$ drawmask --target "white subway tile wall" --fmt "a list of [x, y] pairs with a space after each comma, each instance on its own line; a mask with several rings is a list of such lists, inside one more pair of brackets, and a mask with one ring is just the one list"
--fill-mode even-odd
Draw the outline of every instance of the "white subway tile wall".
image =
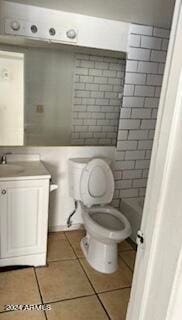
[[[139, 197], [143, 198], [145, 194], [154, 135], [161, 88], [164, 70], [169, 39], [169, 30], [150, 26], [136, 25], [133, 24], [130, 29], [128, 52], [126, 60], [98, 56], [94, 55], [76, 54], [75, 59], [74, 90], [73, 103], [72, 144], [81, 145], [117, 145], [114, 168], [115, 188], [114, 198], [112, 204], [117, 207], [120, 203], [121, 198]], [[117, 118], [120, 117], [119, 124]]]
[[126, 72], [122, 108], [121, 107], [119, 128], [116, 153], [116, 159], [114, 168], [114, 172], [116, 184], [116, 190], [113, 204], [117, 206], [121, 198], [139, 197], [143, 198], [145, 193], [152, 148], [160, 94], [169, 39], [169, 30], [148, 26], [136, 25], [132, 25], [130, 31], [128, 53], [128, 58], [126, 62]]
[[[126, 60], [116, 58], [104, 57], [95, 55], [75, 54], [75, 61], [73, 99], [72, 133], [72, 145], [116, 145], [117, 141], [117, 134], [119, 123], [120, 112], [122, 103], [123, 92], [125, 73]], [[126, 110], [125, 115], [126, 119], [130, 117], [130, 110]], [[119, 192], [117, 193], [119, 197]]]

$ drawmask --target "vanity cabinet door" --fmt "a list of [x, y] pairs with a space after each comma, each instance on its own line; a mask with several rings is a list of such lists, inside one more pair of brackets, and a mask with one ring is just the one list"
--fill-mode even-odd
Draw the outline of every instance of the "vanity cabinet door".
[[49, 180], [31, 180], [17, 181], [1, 182], [0, 185], [0, 258], [14, 257], [39, 253], [46, 252], [47, 238], [48, 208], [48, 204]]

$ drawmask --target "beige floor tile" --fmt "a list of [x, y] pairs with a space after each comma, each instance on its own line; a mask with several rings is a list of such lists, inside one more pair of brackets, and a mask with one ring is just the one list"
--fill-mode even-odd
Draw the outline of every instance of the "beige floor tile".
[[70, 242], [73, 247], [76, 254], [78, 258], [84, 257], [83, 253], [81, 249], [80, 244], [81, 239], [85, 236], [85, 230], [73, 230], [75, 231], [65, 232], [65, 233]]
[[120, 242], [118, 245], [118, 252], [126, 251], [130, 250], [134, 250], [133, 249], [130, 243], [125, 240], [125, 241]]
[[76, 257], [69, 243], [64, 234], [59, 232], [57, 232], [49, 234], [48, 241], [48, 258], [47, 256], [48, 261], [55, 261], [71, 259], [75, 259]]
[[51, 237], [53, 236], [55, 238], [56, 236], [58, 240], [65, 239], [66, 239], [65, 233], [62, 231], [58, 231], [60, 232], [49, 232], [48, 236]]
[[108, 313], [112, 320], [125, 320], [128, 303], [130, 294], [130, 289], [123, 289], [119, 290], [108, 292], [101, 294], [99, 294], [99, 296]]
[[4, 311], [4, 305], [9, 304], [32, 304], [41, 303], [41, 301], [35, 276], [33, 268], [29, 268], [27, 269], [23, 269], [14, 271], [2, 272], [0, 274], [0, 311]]
[[67, 320], [106, 320], [108, 319], [106, 314], [99, 301], [96, 296], [89, 296], [91, 297], [87, 297], [76, 299], [64, 301], [50, 305], [52, 306], [52, 310], [47, 312], [48, 320], [58, 320], [62, 319]]
[[122, 252], [121, 251], [120, 256], [131, 269], [134, 270], [135, 260], [136, 256], [136, 252], [134, 251], [124, 251], [126, 252]]
[[17, 311], [13, 312], [8, 312], [0, 314], [0, 320], [46, 320], [46, 318], [43, 312], [35, 311]]
[[90, 285], [88, 280], [83, 271], [78, 261], [76, 260], [66, 260], [68, 261], [51, 262], [48, 267], [36, 268], [37, 276], [44, 302], [51, 302], [66, 299], [70, 299], [76, 297], [93, 294], [93, 290]]
[[91, 267], [87, 262], [85, 258], [80, 259], [80, 260], [90, 280], [96, 291], [97, 292], [102, 292], [131, 286], [132, 277], [132, 273], [122, 260], [119, 257], [119, 267], [117, 271], [111, 274], [105, 274], [98, 272]]

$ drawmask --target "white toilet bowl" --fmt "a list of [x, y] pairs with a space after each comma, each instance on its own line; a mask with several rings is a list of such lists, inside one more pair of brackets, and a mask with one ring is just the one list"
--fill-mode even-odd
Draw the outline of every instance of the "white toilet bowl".
[[85, 256], [92, 267], [98, 271], [105, 273], [111, 273], [116, 271], [118, 266], [117, 249], [117, 244], [128, 237], [131, 233], [131, 228], [129, 222], [121, 212], [108, 205], [103, 207], [99, 206], [93, 207], [89, 209], [83, 206], [82, 207], [82, 216], [87, 233], [86, 237], [81, 240], [81, 246]]
[[109, 167], [110, 161], [107, 159], [102, 159], [98, 158], [94, 159], [84, 159], [71, 159], [69, 163], [70, 167], [69, 173], [70, 181], [69, 186], [70, 194], [75, 200], [79, 201], [84, 225], [87, 232], [86, 236], [81, 241], [81, 247], [87, 260], [92, 267], [98, 271], [105, 273], [111, 273], [117, 270], [118, 265], [117, 244], [131, 235], [131, 227], [126, 217], [119, 211], [108, 204], [111, 203], [114, 192], [114, 180], [110, 165]]

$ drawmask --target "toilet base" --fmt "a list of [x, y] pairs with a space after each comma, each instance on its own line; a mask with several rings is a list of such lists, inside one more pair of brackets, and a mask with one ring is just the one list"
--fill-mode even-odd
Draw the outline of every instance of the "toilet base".
[[81, 241], [81, 247], [85, 257], [90, 265], [96, 270], [103, 273], [112, 273], [116, 271], [118, 267], [118, 256], [117, 243], [107, 244], [101, 242], [94, 238], [89, 236], [87, 232], [86, 238], [85, 236]]

